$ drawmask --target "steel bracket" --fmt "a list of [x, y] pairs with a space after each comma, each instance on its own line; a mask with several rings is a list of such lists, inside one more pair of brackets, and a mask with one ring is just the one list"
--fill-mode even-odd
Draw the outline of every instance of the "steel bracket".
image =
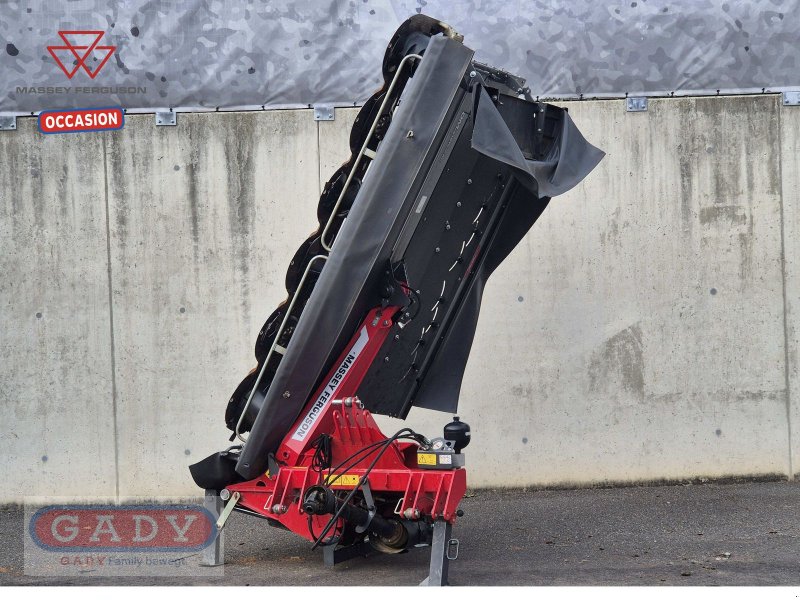
[[175, 126], [177, 123], [177, 115], [178, 114], [171, 110], [167, 112], [156, 112], [155, 115], [156, 126]]
[[228, 518], [233, 511], [241, 496], [238, 491], [233, 493], [220, 515], [216, 523], [217, 531], [222, 530]]
[[10, 115], [11, 116], [0, 116], [0, 130], [4, 131], [13, 130], [17, 130], [16, 120], [16, 116]]
[[783, 105], [788, 106], [800, 106], [800, 91], [784, 91], [782, 94], [783, 101]]
[[335, 108], [330, 105], [313, 105], [314, 121], [335, 121]]
[[429, 575], [421, 582], [419, 586], [434, 586], [439, 587], [448, 585], [449, 562], [457, 559], [460, 545], [457, 539], [452, 538], [452, 523], [441, 519], [435, 519], [433, 526], [433, 533], [431, 543], [431, 551]]
[[[224, 564], [224, 530], [217, 529], [214, 540], [211, 544], [205, 547], [201, 552], [201, 566], [220, 566]], [[224, 507], [224, 502], [220, 495], [214, 490], [206, 490], [204, 498], [204, 506], [214, 517], [219, 517]]]
[[356, 527], [356, 533], [363, 533], [367, 530], [377, 511], [376, 508], [376, 504], [372, 495], [368, 480], [366, 478], [361, 487], [367, 507], [369, 516], [365, 524]]
[[365, 558], [375, 553], [374, 549], [369, 543], [362, 540], [350, 546], [342, 547], [338, 547], [334, 544], [323, 546], [323, 559], [325, 567], [331, 567], [354, 558]]
[[648, 105], [648, 101], [647, 97], [627, 97], [626, 100], [626, 112], [643, 112], [647, 111]]

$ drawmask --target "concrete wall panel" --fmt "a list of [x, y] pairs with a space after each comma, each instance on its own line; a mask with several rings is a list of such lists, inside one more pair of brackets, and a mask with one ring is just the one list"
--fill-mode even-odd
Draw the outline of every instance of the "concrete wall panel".
[[350, 150], [349, 141], [350, 131], [360, 108], [336, 108], [334, 121], [318, 121], [319, 143], [319, 165], [320, 195], [325, 184], [330, 178], [350, 157]]
[[[552, 202], [548, 210], [487, 286], [478, 330], [462, 392], [461, 417], [473, 426], [473, 441], [468, 456], [472, 483], [483, 485], [562, 484], [774, 473], [788, 475], [781, 260], [779, 109], [776, 97], [739, 98], [722, 101], [711, 99], [651, 100], [647, 113], [626, 113], [622, 101], [572, 103], [569, 110], [586, 137], [609, 154], [584, 184]], [[425, 410], [410, 419], [419, 426], [443, 419]]]
[[491, 282], [465, 386], [464, 418], [475, 423], [477, 448], [471, 459], [484, 484], [517, 484], [787, 473], [787, 442], [780, 232], [780, 158], [777, 99], [760, 98], [651, 101], [648, 113], [625, 113], [622, 102], [570, 104], [571, 113], [588, 138], [606, 150], [609, 156], [581, 187], [553, 201], [546, 214]]
[[[569, 103], [570, 112], [587, 137], [609, 155], [582, 186], [556, 200], [490, 282], [462, 393], [461, 417], [473, 426], [473, 443], [467, 451], [471, 485], [542, 485], [737, 475], [791, 474], [788, 408], [797, 424], [798, 286], [798, 118], [777, 96], [651, 100], [647, 113], [626, 113], [621, 101]], [[348, 135], [358, 109], [337, 109], [334, 122], [314, 122], [310, 110], [180, 115], [177, 127], [155, 127], [152, 115], [131, 116], [119, 133], [40, 137], [33, 120], [21, 119], [18, 132], [0, 134], [0, 151], [9, 167], [0, 172], [3, 279], [0, 283], [2, 350], [0, 377], [6, 427], [0, 436], [5, 459], [1, 469], [14, 486], [43, 493], [113, 494], [117, 457], [120, 495], [180, 496], [195, 492], [185, 467], [228, 443], [222, 419], [227, 397], [253, 364], [252, 345], [264, 320], [285, 295], [283, 280], [292, 252], [316, 225], [316, 203], [321, 186], [349, 155]], [[408, 423], [429, 435], [438, 435], [450, 415], [414, 409]], [[403, 426], [399, 421], [380, 419], [388, 434]], [[108, 192], [110, 237], [106, 237], [105, 188]], [[800, 451], [796, 425], [791, 447]], [[109, 307], [109, 252], [112, 303]]]
[[38, 132], [35, 118], [18, 121], [18, 131], [0, 134], [0, 349], [0, 400], [3, 404], [0, 431], [0, 472], [3, 481], [0, 502], [21, 502], [26, 495], [48, 494], [75, 495], [115, 495], [115, 452], [110, 335], [103, 134], [44, 136]]
[[787, 378], [791, 401], [789, 413], [791, 438], [791, 453], [792, 469], [795, 474], [800, 473], [800, 399], [798, 395], [800, 391], [800, 108], [787, 106], [781, 111], [782, 189], [782, 197], [785, 255], [784, 273], [785, 277], [786, 326], [788, 343], [787, 354]]
[[253, 348], [256, 336], [267, 317], [286, 296], [283, 282], [289, 260], [314, 225], [318, 183], [317, 128], [308, 111], [180, 115], [178, 127], [154, 127], [152, 116], [129, 117], [125, 129], [114, 135], [108, 146], [115, 337], [119, 396], [120, 495], [180, 495], [195, 491], [186, 466], [229, 444], [222, 419], [228, 397], [255, 363]]

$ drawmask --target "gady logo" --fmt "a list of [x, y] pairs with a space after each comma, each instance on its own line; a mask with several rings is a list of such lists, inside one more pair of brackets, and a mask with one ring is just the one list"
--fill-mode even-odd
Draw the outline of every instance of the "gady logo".
[[[91, 79], [94, 79], [110, 58], [116, 49], [116, 46], [103, 46], [99, 44], [104, 35], [104, 31], [86, 30], [64, 30], [57, 33], [66, 45], [47, 46], [47, 50], [68, 78], [72, 79], [80, 68], [84, 69]], [[92, 68], [87, 61], [93, 58], [98, 63]], [[68, 68], [66, 64], [71, 64], [73, 68]]]
[[75, 552], [98, 551], [114, 552], [149, 551], [197, 551], [211, 544], [217, 535], [213, 516], [205, 508], [182, 505], [152, 505], [124, 506], [70, 505], [64, 506], [48, 506], [37, 511], [30, 520], [28, 531], [31, 538], [40, 548], [53, 552]]

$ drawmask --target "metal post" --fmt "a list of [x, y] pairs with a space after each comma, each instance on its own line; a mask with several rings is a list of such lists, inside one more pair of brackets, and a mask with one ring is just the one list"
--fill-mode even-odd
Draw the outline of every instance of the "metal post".
[[[444, 586], [448, 585], [448, 575], [449, 561], [454, 560], [457, 556], [457, 549], [452, 559], [449, 555], [451, 543], [452, 526], [450, 522], [438, 518], [434, 523], [431, 550], [430, 568], [429, 575], [421, 584], [427, 586]], [[452, 540], [457, 548], [458, 540]]]
[[[214, 541], [201, 551], [201, 566], [220, 566], [224, 564], [224, 530], [218, 528]], [[206, 490], [204, 498], [204, 507], [215, 517], [215, 521], [220, 515], [224, 507], [224, 503], [216, 490]], [[216, 527], [215, 522], [212, 526]]]

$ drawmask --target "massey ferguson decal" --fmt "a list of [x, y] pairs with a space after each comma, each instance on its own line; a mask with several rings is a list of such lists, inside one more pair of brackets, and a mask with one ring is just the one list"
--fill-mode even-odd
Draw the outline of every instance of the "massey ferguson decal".
[[362, 329], [358, 338], [322, 392], [312, 406], [306, 417], [292, 436], [292, 440], [302, 441], [324, 408], [333, 397], [343, 380], [345, 376], [360, 354], [366, 345], [369, 339], [368, 331], [366, 325]]

